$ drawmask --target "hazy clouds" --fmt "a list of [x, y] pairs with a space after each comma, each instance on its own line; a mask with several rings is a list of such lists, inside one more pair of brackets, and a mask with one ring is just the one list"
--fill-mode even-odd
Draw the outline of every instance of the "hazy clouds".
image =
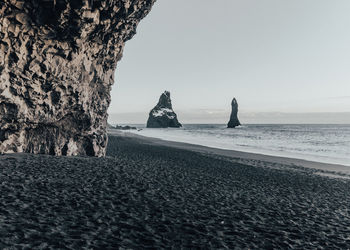
[[[298, 113], [268, 112], [239, 112], [239, 118], [242, 124], [326, 124], [350, 124], [350, 112], [342, 112]], [[185, 124], [213, 124], [226, 124], [229, 120], [230, 112], [228, 110], [174, 110], [178, 115], [179, 121]], [[146, 124], [148, 116], [148, 112], [130, 112], [126, 113], [122, 113], [110, 114], [109, 122], [113, 124]]]
[[[228, 114], [232, 97], [237, 97], [242, 113], [271, 113], [350, 112], [350, 31], [350, 0], [293, 0], [222, 0], [218, 1], [206, 0], [187, 0], [165, 1], [159, 0], [149, 16], [140, 23], [138, 33], [126, 46], [123, 59], [119, 64], [116, 73], [116, 82], [112, 92], [112, 103], [108, 113], [139, 113], [147, 117], [149, 111], [156, 103], [161, 93], [166, 89], [171, 91], [174, 108], [180, 117], [182, 111], [195, 110], [221, 110]], [[183, 117], [192, 121], [197, 113], [188, 116], [183, 111]], [[207, 116], [201, 119], [212, 120], [210, 114], [202, 113]]]

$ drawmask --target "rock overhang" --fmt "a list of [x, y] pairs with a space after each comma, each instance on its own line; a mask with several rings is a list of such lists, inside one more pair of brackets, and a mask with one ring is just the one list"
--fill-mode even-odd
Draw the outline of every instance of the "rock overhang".
[[136, 32], [136, 27], [140, 20], [148, 14], [155, 0], [103, 0], [99, 1], [85, 0], [68, 1], [58, 0], [31, 0], [27, 1], [3, 0], [0, 5], [0, 153], [23, 152], [62, 155], [81, 155], [104, 156], [107, 143], [106, 129], [107, 111], [110, 101], [110, 92], [117, 61], [121, 59], [124, 45]]

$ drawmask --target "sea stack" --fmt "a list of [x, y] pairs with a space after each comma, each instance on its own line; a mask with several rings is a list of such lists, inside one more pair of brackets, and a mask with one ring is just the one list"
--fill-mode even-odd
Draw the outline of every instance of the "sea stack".
[[160, 96], [158, 104], [150, 111], [149, 116], [147, 123], [147, 128], [165, 128], [172, 127], [177, 128], [182, 126], [177, 119], [177, 114], [173, 111], [170, 96], [170, 91], [166, 91]]
[[155, 0], [101, 0], [97, 1], [87, 0], [72, 1], [40, 0], [0, 0], [0, 153], [14, 153], [18, 152], [60, 155], [74, 155], [105, 156], [107, 141], [106, 130], [111, 87], [114, 82], [114, 74], [117, 63], [121, 58], [125, 42], [131, 39], [136, 32], [136, 28], [141, 19], [148, 14]]
[[236, 99], [234, 97], [231, 103], [232, 109], [232, 110], [229, 123], [228, 123], [227, 127], [230, 128], [234, 128], [241, 125], [240, 121], [239, 120], [237, 115], [238, 113], [238, 104]]

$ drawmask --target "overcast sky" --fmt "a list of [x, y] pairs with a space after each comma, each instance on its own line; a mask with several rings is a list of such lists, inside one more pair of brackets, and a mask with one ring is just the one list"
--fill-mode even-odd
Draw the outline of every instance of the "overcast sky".
[[[151, 12], [140, 24], [133, 39], [127, 42], [123, 57], [116, 70], [115, 84], [112, 91], [112, 102], [108, 113], [141, 114], [140, 122], [147, 118], [148, 112], [156, 103], [163, 90], [170, 90], [174, 109], [178, 116], [190, 117], [191, 112], [196, 113], [200, 110], [210, 120], [210, 115], [216, 112], [224, 114], [229, 113], [231, 98], [237, 97], [241, 114], [275, 112], [300, 113], [311, 112], [350, 112], [350, 0], [344, 0], [158, 0]], [[135, 117], [114, 121], [122, 123], [135, 121]]]

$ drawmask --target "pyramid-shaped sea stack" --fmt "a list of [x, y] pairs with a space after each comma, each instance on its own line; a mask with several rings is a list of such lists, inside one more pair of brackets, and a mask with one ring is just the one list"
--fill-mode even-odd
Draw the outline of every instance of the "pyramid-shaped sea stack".
[[147, 128], [165, 128], [172, 127], [177, 128], [182, 126], [177, 119], [177, 114], [173, 111], [170, 97], [170, 93], [169, 91], [165, 91], [160, 97], [158, 104], [150, 111], [149, 116], [147, 123]]

